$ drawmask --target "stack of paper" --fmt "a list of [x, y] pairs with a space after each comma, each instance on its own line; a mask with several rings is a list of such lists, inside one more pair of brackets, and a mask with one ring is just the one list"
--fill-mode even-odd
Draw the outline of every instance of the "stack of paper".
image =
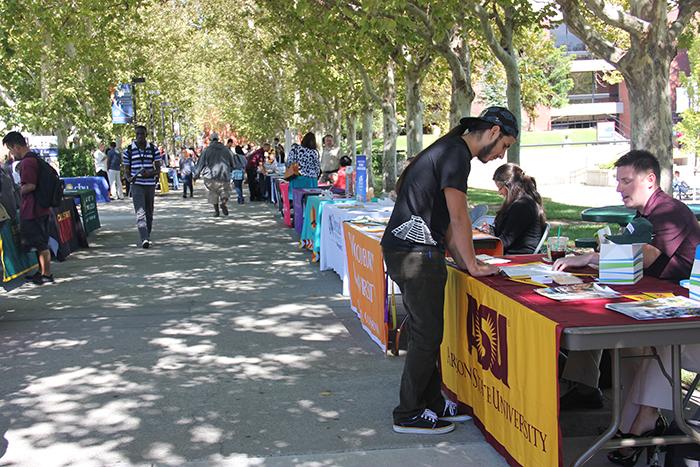
[[696, 249], [695, 257], [693, 265], [691, 272], [689, 283], [689, 297], [695, 300], [700, 300], [700, 245]]
[[599, 275], [599, 282], [611, 284], [633, 284], [637, 282], [642, 278], [643, 272], [643, 265], [642, 244], [629, 244], [621, 245], [610, 243], [605, 243], [600, 246]]
[[685, 297], [679, 296], [674, 297], [654, 299], [655, 300], [628, 302], [624, 303], [610, 303], [605, 305], [608, 309], [619, 312], [638, 320], [678, 318], [691, 317], [700, 317], [700, 303]]
[[599, 299], [604, 298], [618, 298], [619, 294], [611, 288], [594, 283], [583, 283], [579, 284], [569, 285], [535, 290], [536, 293], [552, 299], [561, 301], [572, 300]]

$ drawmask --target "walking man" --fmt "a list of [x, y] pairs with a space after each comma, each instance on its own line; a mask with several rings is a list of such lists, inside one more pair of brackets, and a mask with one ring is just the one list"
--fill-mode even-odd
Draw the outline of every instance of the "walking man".
[[234, 165], [233, 155], [229, 148], [224, 145], [220, 142], [218, 133], [212, 132], [210, 135], [210, 145], [203, 151], [193, 175], [195, 179], [201, 176], [208, 191], [208, 199], [210, 204], [213, 204], [215, 212], [213, 216], [218, 217], [220, 214], [219, 207], [225, 216], [229, 214], [227, 206], [227, 202], [230, 196], [231, 186], [231, 172]]
[[116, 142], [110, 142], [110, 148], [107, 154], [108, 160], [108, 173], [110, 194], [113, 198], [115, 197], [120, 200], [123, 199], [123, 190], [121, 182], [121, 175], [120, 171], [121, 167], [121, 156], [116, 148]]
[[20, 203], [20, 234], [23, 247], [28, 251], [35, 250], [37, 253], [40, 271], [25, 279], [38, 285], [55, 282], [51, 271], [51, 255], [48, 245], [49, 233], [48, 235], [50, 209], [42, 207], [37, 203], [35, 195], [39, 180], [39, 165], [38, 156], [28, 148], [26, 140], [19, 132], [11, 131], [4, 137], [2, 142], [8, 149], [11, 156], [19, 162], [21, 205]]
[[189, 189], [191, 199], [193, 196], [193, 184], [192, 175], [194, 171], [195, 167], [194, 161], [191, 152], [183, 148], [182, 153], [182, 157], [179, 162], [180, 173], [183, 179], [183, 198], [186, 198], [188, 189]]
[[462, 118], [459, 125], [418, 154], [404, 170], [396, 185], [397, 200], [381, 243], [388, 273], [401, 289], [403, 302], [409, 316], [408, 350], [401, 381], [399, 405], [393, 411], [393, 430], [398, 433], [439, 434], [452, 431], [456, 426], [451, 422], [468, 420], [468, 416], [458, 411], [457, 404], [443, 398], [440, 390], [441, 376], [437, 362], [443, 334], [444, 289], [447, 278], [444, 249], [448, 248], [458, 267], [475, 277], [495, 274], [498, 270], [493, 266], [481, 264], [476, 260], [472, 238], [472, 228], [467, 208], [467, 180], [470, 172], [471, 160], [475, 157], [484, 163], [502, 157], [508, 147], [516, 141], [519, 131], [516, 119], [507, 109], [500, 107], [489, 107], [479, 117]]
[[124, 151], [122, 162], [124, 166], [126, 176], [130, 179], [133, 202], [141, 245], [145, 250], [151, 246], [150, 236], [152, 229], [156, 180], [160, 172], [161, 158], [158, 148], [152, 143], [146, 142], [147, 128], [138, 124], [135, 128], [135, 140]]

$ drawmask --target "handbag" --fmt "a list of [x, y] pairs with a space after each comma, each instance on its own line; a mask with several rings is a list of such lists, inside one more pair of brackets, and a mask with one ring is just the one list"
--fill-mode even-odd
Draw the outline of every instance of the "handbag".
[[284, 179], [288, 181], [300, 175], [298, 163], [293, 163], [288, 167], [286, 169], [284, 175]]
[[244, 173], [243, 169], [234, 169], [232, 170], [231, 179], [234, 181], [239, 181], [244, 179]]

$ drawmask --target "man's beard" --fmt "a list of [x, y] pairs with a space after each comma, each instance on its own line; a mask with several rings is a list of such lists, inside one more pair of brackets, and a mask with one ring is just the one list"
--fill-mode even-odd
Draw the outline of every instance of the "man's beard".
[[500, 136], [494, 141], [483, 148], [477, 153], [477, 157], [482, 163], [486, 163], [489, 161], [488, 157], [491, 152], [502, 137], [502, 135], [498, 135]]

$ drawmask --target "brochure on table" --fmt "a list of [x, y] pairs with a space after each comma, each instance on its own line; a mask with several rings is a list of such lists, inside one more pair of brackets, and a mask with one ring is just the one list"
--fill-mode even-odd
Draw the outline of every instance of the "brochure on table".
[[605, 304], [606, 308], [626, 315], [638, 320], [663, 319], [693, 317], [700, 317], [700, 303], [687, 297], [677, 296], [672, 297], [661, 298], [645, 301], [639, 301], [620, 303], [613, 303]]

